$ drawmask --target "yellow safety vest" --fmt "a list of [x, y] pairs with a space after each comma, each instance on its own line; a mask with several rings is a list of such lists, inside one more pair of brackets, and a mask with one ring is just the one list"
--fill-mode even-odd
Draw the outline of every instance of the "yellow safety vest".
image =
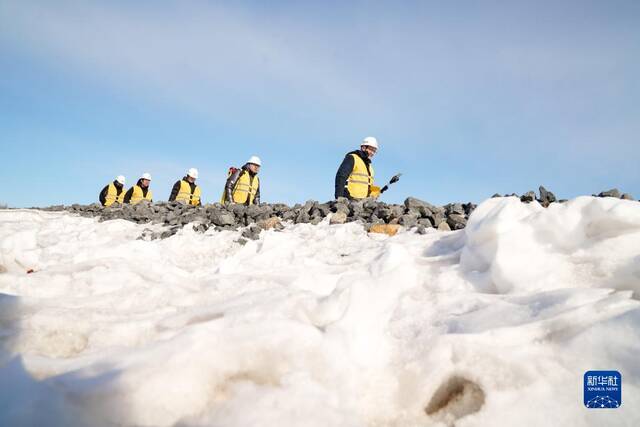
[[105, 206], [110, 206], [114, 203], [117, 202], [121, 204], [123, 203], [125, 192], [123, 188], [119, 195], [118, 195], [116, 186], [112, 182], [108, 186], [107, 194], [105, 198]]
[[177, 201], [193, 205], [200, 205], [201, 191], [200, 187], [196, 185], [193, 194], [191, 194], [191, 186], [184, 179], [180, 181], [180, 189], [175, 199]]
[[253, 204], [254, 199], [259, 187], [259, 179], [257, 175], [255, 175], [252, 181], [249, 172], [245, 170], [240, 175], [237, 181], [233, 191], [233, 199], [234, 203], [245, 204], [249, 199], [249, 205]]
[[152, 201], [152, 192], [149, 188], [145, 197], [143, 193], [141, 186], [135, 185], [133, 187], [133, 192], [130, 200], [130, 204], [136, 204], [144, 200]]
[[347, 183], [346, 187], [349, 193], [352, 198], [360, 199], [368, 197], [370, 193], [370, 189], [374, 181], [374, 170], [372, 165], [370, 164], [368, 170], [366, 163], [356, 154], [351, 154], [354, 159], [354, 164], [353, 169], [347, 180]]

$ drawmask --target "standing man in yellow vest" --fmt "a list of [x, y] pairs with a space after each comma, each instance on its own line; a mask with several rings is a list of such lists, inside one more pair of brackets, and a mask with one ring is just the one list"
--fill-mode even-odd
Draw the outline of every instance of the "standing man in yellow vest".
[[122, 204], [124, 199], [125, 191], [124, 193], [125, 176], [120, 175], [111, 183], [110, 183], [103, 188], [99, 196], [99, 199], [102, 205], [106, 207], [110, 206], [114, 203], [118, 203]]
[[198, 177], [198, 170], [195, 168], [190, 168], [187, 173], [187, 175], [175, 183], [169, 197], [169, 201], [177, 201], [186, 204], [197, 206], [201, 206], [201, 190], [199, 186], [194, 183]]
[[352, 199], [363, 199], [367, 197], [378, 197], [380, 189], [374, 186], [374, 171], [371, 160], [378, 150], [378, 143], [375, 137], [366, 137], [361, 144], [360, 150], [356, 150], [351, 152], [346, 155], [336, 174], [335, 181], [335, 197], [346, 197]]
[[229, 202], [234, 203], [247, 205], [260, 204], [260, 181], [257, 175], [261, 166], [261, 162], [260, 158], [256, 156], [252, 156], [242, 168], [235, 170], [227, 179], [224, 191], [221, 199], [221, 203]]
[[149, 188], [151, 177], [150, 173], [144, 173], [134, 186], [130, 188], [127, 192], [124, 197], [124, 203], [136, 204], [144, 200], [152, 203], [152, 192]]

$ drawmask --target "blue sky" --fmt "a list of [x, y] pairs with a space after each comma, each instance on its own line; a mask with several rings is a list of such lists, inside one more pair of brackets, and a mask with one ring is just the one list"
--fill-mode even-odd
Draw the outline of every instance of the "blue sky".
[[405, 174], [382, 199], [396, 203], [411, 195], [439, 204], [454, 201], [480, 201], [494, 193], [522, 193], [543, 185], [565, 199], [614, 187], [640, 197], [640, 1], [494, 1], [286, 2], [42, 1], [0, 0], [0, 201], [16, 207], [95, 202], [100, 189], [120, 173], [131, 183], [145, 171], [152, 173], [155, 200], [167, 200], [171, 186], [190, 167], [199, 167], [204, 200], [209, 202], [218, 200], [229, 165], [240, 165], [254, 153], [262, 158], [262, 200], [289, 203], [332, 199], [334, 174], [345, 153], [357, 147], [364, 136], [376, 136], [382, 146], [374, 161], [380, 184], [397, 172]]

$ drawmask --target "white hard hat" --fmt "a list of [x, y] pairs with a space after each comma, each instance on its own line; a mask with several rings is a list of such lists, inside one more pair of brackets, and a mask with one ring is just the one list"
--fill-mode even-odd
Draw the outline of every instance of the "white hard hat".
[[123, 185], [125, 184], [125, 180], [126, 181], [124, 176], [122, 175], [120, 175], [116, 177], [116, 181]]
[[146, 172], [142, 174], [141, 179], [149, 180], [150, 181], [151, 179], [151, 175], [148, 173]]
[[378, 149], [378, 143], [376, 138], [374, 137], [369, 136], [369, 137], [364, 138], [361, 145], [366, 146], [370, 146], [375, 148]]
[[245, 163], [257, 164], [255, 165], [261, 166], [261, 161], [259, 157], [255, 156], [251, 156], [247, 162]]
[[190, 168], [187, 173], [187, 175], [193, 178], [198, 178], [198, 170], [195, 168]]

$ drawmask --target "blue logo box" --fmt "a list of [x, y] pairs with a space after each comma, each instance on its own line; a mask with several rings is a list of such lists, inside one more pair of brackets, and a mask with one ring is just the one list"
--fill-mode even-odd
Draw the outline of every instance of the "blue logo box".
[[620, 407], [622, 403], [622, 375], [617, 371], [587, 371], [584, 375], [584, 404], [587, 408], [594, 409], [614, 409]]

